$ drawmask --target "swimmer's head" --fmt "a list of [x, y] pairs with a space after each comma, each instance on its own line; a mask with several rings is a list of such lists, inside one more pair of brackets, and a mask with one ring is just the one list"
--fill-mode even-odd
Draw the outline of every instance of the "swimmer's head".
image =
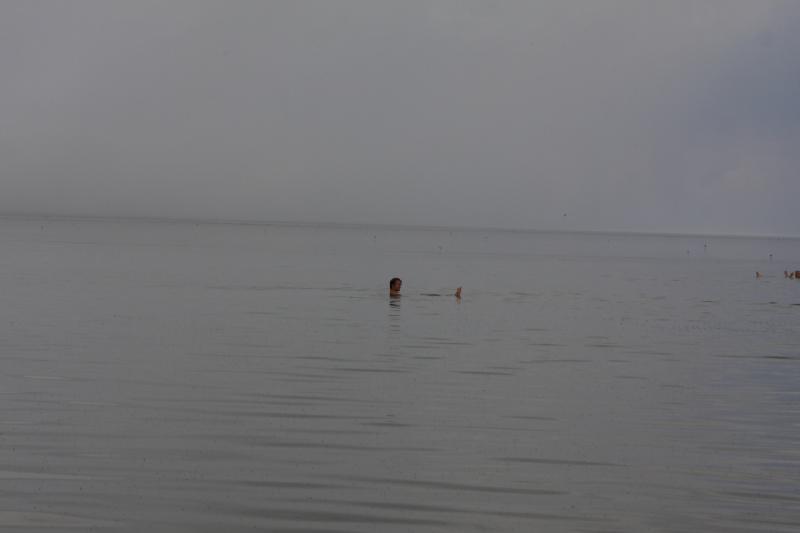
[[399, 295], [402, 284], [402, 279], [395, 277], [390, 280], [389, 285], [389, 291], [391, 295]]

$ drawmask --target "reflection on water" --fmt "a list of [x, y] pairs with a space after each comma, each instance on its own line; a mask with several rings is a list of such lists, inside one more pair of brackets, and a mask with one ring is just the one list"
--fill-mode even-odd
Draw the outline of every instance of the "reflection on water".
[[[318, 531], [796, 531], [800, 525], [798, 396], [800, 283], [782, 278], [782, 263], [799, 264], [797, 241], [600, 235], [384, 230], [60, 221], [46, 223], [2, 220], [0, 286], [5, 304], [0, 311], [0, 491], [0, 527], [11, 530]], [[386, 273], [402, 272], [405, 297], [387, 299]], [[459, 284], [465, 287], [464, 299], [422, 296]]]

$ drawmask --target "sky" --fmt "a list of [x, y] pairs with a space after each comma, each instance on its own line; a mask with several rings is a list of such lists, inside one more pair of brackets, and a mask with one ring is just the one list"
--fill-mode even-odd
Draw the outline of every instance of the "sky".
[[573, 230], [800, 235], [800, 2], [789, 0], [562, 1], [357, 1], [51, 0], [5, 0], [0, 3], [0, 213], [228, 220], [395, 224]]

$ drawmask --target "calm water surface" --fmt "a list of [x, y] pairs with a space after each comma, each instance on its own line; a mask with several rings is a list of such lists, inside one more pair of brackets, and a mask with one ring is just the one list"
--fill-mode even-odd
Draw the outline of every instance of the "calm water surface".
[[[0, 219], [0, 530], [77, 531], [468, 532], [472, 531], [637, 532], [795, 532], [800, 526], [800, 281], [783, 279], [783, 269], [800, 267], [800, 240], [466, 231]], [[385, 293], [389, 277], [402, 276], [404, 297], [390, 302]], [[464, 299], [424, 295], [449, 292], [463, 284]]]

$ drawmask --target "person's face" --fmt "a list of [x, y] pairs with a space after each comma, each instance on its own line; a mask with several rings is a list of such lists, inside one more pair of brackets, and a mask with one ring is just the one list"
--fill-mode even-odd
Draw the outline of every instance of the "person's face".
[[399, 292], [401, 288], [402, 284], [402, 280], [398, 280], [394, 282], [391, 288], [393, 292]]

